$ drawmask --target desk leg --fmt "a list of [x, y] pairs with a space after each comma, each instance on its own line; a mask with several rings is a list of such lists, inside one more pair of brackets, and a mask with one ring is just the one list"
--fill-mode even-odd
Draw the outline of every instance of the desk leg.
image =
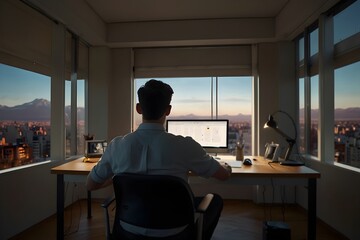
[[308, 183], [308, 240], [315, 240], [316, 238], [316, 212], [317, 192], [316, 187], [317, 189], [316, 182], [316, 178], [309, 178]]
[[63, 240], [64, 238], [64, 175], [62, 174], [58, 174], [57, 177], [57, 240]]
[[91, 208], [91, 191], [87, 191], [87, 208], [88, 212], [87, 217], [88, 219], [92, 217]]

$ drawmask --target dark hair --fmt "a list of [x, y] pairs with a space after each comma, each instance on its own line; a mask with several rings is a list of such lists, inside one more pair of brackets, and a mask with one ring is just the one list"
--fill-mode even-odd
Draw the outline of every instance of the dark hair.
[[139, 102], [142, 109], [142, 113], [145, 120], [155, 120], [160, 119], [163, 114], [165, 113], [166, 109], [170, 104], [172, 95], [174, 93], [172, 88], [167, 84], [157, 80], [152, 79], [146, 82], [144, 86], [140, 87], [138, 91], [137, 90]]

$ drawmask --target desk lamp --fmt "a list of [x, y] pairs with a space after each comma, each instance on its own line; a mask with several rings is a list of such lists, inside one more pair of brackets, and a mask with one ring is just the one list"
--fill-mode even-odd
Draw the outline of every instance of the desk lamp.
[[[283, 111], [280, 110], [268, 116], [268, 121], [265, 123], [264, 128], [270, 128], [274, 129], [277, 133], [284, 137], [285, 139], [288, 143], [288, 147], [284, 158], [283, 161], [280, 161], [280, 164], [285, 165], [292, 165], [296, 166], [300, 165], [304, 165], [304, 163], [292, 160], [289, 160], [289, 159], [292, 149], [296, 142], [297, 136], [297, 130], [296, 125], [292, 117], [287, 113]], [[275, 121], [273, 116], [278, 113], [282, 113], [286, 115], [291, 121], [294, 127], [295, 131], [295, 136], [296, 137], [292, 138], [279, 129], [278, 126], [277, 122]]]

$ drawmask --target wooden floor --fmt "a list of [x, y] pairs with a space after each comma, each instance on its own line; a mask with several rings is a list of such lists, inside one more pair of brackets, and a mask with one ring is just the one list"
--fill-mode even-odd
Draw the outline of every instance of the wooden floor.
[[[251, 201], [245, 200], [225, 200], [225, 203], [223, 212], [213, 236], [213, 240], [262, 240], [262, 225], [264, 220], [269, 221], [284, 221], [290, 225], [292, 240], [302, 240], [306, 239], [307, 226], [306, 228], [307, 218], [306, 211], [298, 206], [292, 205], [283, 207], [279, 206], [255, 204]], [[92, 210], [93, 212], [91, 219], [87, 219], [87, 209], [85, 200], [80, 200], [66, 209], [65, 214], [65, 239], [70, 240], [79, 240], [83, 239], [90, 240], [94, 240], [105, 239], [103, 210], [100, 206], [101, 200], [93, 200]], [[10, 240], [31, 240], [35, 239], [40, 240], [47, 240], [56, 239], [56, 217], [54, 216], [36, 225], [13, 238]], [[317, 223], [317, 240], [345, 240], [347, 239], [319, 220]]]

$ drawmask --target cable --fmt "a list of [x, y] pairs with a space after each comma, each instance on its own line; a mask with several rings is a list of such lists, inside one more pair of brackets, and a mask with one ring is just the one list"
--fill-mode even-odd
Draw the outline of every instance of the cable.
[[285, 204], [286, 200], [285, 202], [286, 194], [285, 195], [286, 191], [286, 190], [285, 186], [281, 186], [280, 189], [281, 193], [280, 194], [282, 203], [281, 208], [282, 216], [284, 223], [285, 221]]
[[[80, 201], [79, 194], [74, 194], [77, 193], [78, 193], [77, 188], [78, 187], [76, 183], [74, 183], [74, 185], [72, 193], [72, 202], [70, 208], [70, 223], [65, 232], [64, 230], [64, 236], [68, 236], [75, 233], [79, 232], [80, 222], [82, 214], [81, 202]], [[75, 229], [71, 231], [73, 224], [74, 213], [73, 212], [76, 204], [74, 203], [77, 203], [79, 211], [78, 219], [77, 223], [78, 224], [74, 227]]]
[[263, 194], [263, 203], [264, 207], [263, 208], [264, 212], [264, 216], [265, 222], [267, 220], [266, 211], [266, 204], [265, 197], [265, 193], [266, 189], [264, 184], [262, 187], [263, 187], [262, 196]]
[[273, 206], [275, 203], [275, 189], [274, 182], [273, 178], [270, 178], [271, 182], [272, 192], [272, 203], [270, 205], [270, 220], [272, 220], [272, 210]]

